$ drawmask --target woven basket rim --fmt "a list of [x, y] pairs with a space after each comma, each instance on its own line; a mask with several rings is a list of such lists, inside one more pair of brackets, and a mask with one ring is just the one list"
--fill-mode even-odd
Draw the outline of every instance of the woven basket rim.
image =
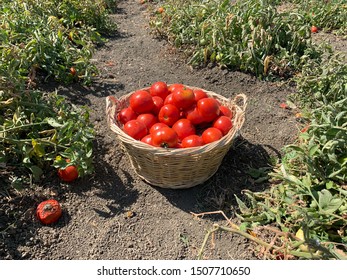
[[[205, 151], [213, 149], [218, 146], [222, 146], [233, 140], [238, 133], [244, 122], [244, 115], [247, 105], [247, 98], [245, 94], [238, 94], [232, 99], [202, 88], [188, 85], [183, 86], [193, 89], [199, 89], [205, 91], [208, 96], [216, 97], [224, 104], [229, 104], [230, 106], [235, 108], [237, 114], [233, 115], [233, 128], [219, 140], [202, 146], [187, 148], [169, 148], [155, 147], [135, 139], [128, 135], [122, 130], [121, 125], [114, 117], [125, 105], [132, 94], [137, 91], [142, 90], [148, 90], [149, 87], [138, 89], [124, 95], [117, 99], [113, 96], [106, 97], [106, 105], [107, 121], [108, 125], [113, 132], [115, 132], [122, 142], [130, 143], [140, 149], [153, 153], [159, 156], [172, 155], [187, 155], [206, 152]], [[239, 100], [243, 101], [241, 105], [236, 104]], [[118, 111], [115, 110], [118, 106]]]

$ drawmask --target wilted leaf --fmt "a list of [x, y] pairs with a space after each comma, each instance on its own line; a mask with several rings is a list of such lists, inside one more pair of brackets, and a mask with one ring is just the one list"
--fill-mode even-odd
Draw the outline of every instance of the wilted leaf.
[[322, 211], [324, 211], [324, 214], [331, 214], [333, 213], [342, 205], [343, 201], [339, 198], [334, 198], [330, 191], [326, 190], [328, 189], [323, 189], [322, 191], [318, 192], [319, 200], [319, 205]]

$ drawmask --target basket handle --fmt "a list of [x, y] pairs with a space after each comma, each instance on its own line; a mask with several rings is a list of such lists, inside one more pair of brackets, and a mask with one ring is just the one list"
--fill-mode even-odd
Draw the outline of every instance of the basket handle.
[[246, 95], [242, 93], [237, 95], [236, 95], [233, 100], [230, 101], [235, 104], [236, 104], [240, 107], [243, 112], [245, 112], [245, 111], [247, 107], [247, 99], [248, 99]]
[[106, 97], [106, 109], [107, 121], [109, 125], [111, 123], [111, 119], [115, 113], [115, 111], [116, 105], [120, 102], [113, 96], [110, 96]]

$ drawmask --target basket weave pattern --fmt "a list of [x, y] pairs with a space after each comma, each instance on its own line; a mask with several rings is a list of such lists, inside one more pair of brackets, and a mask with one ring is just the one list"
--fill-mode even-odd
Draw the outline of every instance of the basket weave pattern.
[[[208, 95], [220, 101], [220, 103], [228, 107], [233, 113], [233, 128], [222, 139], [200, 147], [188, 148], [169, 149], [154, 147], [140, 141], [135, 140], [127, 134], [123, 132], [121, 124], [117, 121], [116, 116], [122, 109], [129, 106], [129, 98], [134, 92], [125, 95], [118, 99], [112, 96], [106, 97], [106, 110], [108, 125], [118, 138], [124, 151], [129, 157], [132, 166], [137, 174], [143, 179], [152, 185], [164, 188], [180, 189], [193, 187], [204, 182], [214, 175], [218, 169], [224, 157], [232, 145], [233, 141], [238, 134], [244, 122], [244, 115], [247, 103], [247, 97], [243, 94], [239, 94], [232, 100], [212, 92], [203, 89]], [[186, 86], [192, 89], [201, 89], [196, 87]], [[148, 88], [143, 88], [143, 90], [148, 90]]]

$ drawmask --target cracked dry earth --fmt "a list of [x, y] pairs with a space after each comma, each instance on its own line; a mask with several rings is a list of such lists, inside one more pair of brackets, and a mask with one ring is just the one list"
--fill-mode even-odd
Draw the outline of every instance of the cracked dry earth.
[[[298, 130], [294, 112], [278, 107], [296, 89], [289, 85], [259, 81], [247, 74], [223, 70], [217, 67], [208, 67], [204, 69], [194, 69], [187, 65], [182, 56], [165, 42], [154, 38], [148, 27], [149, 13], [145, 5], [132, 1], [119, 1], [117, 12], [112, 16], [118, 27], [118, 31], [105, 45], [97, 50], [93, 59], [102, 73], [89, 88], [76, 85], [69, 87], [57, 86], [57, 90], [73, 103], [90, 106], [96, 133], [94, 154], [95, 158], [95, 174], [68, 184], [61, 183], [54, 174], [47, 175], [44, 181], [33, 189], [27, 189], [8, 198], [1, 197], [0, 210], [0, 259], [93, 259], [135, 259], [195, 259], [207, 232], [216, 223], [224, 225], [226, 220], [220, 215], [206, 215], [198, 220], [191, 213], [223, 210], [236, 223], [240, 222], [235, 218], [236, 204], [233, 194], [240, 195], [243, 189], [262, 190], [267, 184], [257, 184], [247, 173], [250, 167], [255, 168], [267, 166], [270, 158], [279, 155], [283, 146], [295, 140]], [[105, 109], [105, 98], [110, 95], [119, 97], [137, 89], [145, 87], [160, 80], [170, 83], [182, 83], [203, 88], [228, 97], [244, 92], [248, 98], [245, 123], [238, 138], [224, 159], [217, 173], [205, 183], [189, 189], [175, 190], [154, 187], [141, 180], [133, 171], [126, 156], [122, 151], [113, 132], [107, 127]], [[215, 235], [214, 243], [207, 242], [203, 255], [203, 259], [259, 259], [254, 244], [238, 235], [221, 232]], [[54, 198], [60, 201], [63, 209], [63, 217], [54, 226], [43, 226], [35, 219], [34, 210], [40, 200]]]

